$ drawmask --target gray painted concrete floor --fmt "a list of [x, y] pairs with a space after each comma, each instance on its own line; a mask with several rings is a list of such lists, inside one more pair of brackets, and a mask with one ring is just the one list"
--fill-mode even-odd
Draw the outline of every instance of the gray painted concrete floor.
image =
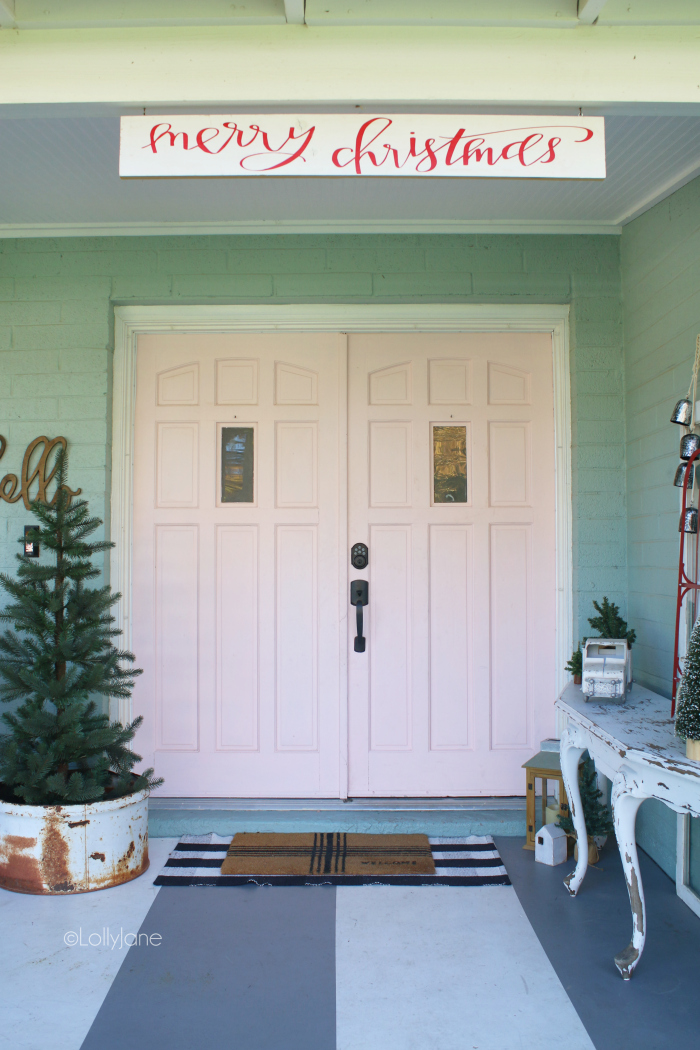
[[[4, 954], [0, 987], [0, 1045], [11, 1050], [40, 1050], [50, 1044], [65, 1050], [182, 1050], [212, 1045], [256, 1050], [473, 1050], [614, 1050], [631, 1045], [640, 1050], [697, 1046], [697, 977], [700, 972], [700, 920], [676, 897], [674, 885], [647, 856], [640, 857], [647, 896], [649, 933], [646, 951], [632, 982], [622, 983], [611, 959], [629, 940], [630, 912], [618, 856], [613, 842], [587, 876], [578, 899], [570, 899], [561, 882], [571, 865], [547, 869], [521, 848], [523, 839], [500, 837], [496, 841], [515, 888], [399, 888], [387, 887], [238, 889], [154, 888], [151, 882], [175, 840], [154, 839], [152, 870], [133, 882], [110, 890], [64, 898], [39, 898], [0, 891]], [[139, 930], [163, 935], [161, 945], [69, 947], [66, 931], [81, 931], [81, 945], [107, 930]]]
[[139, 932], [160, 935], [164, 942], [156, 948], [146, 943], [130, 949], [84, 1042], [81, 1050], [193, 1050], [204, 1047], [244, 1050], [336, 1050], [335, 987], [335, 891], [332, 887], [170, 888], [161, 888]]
[[560, 1031], [567, 1032], [567, 1050], [595, 1050], [511, 887], [430, 887], [362, 886], [358, 887], [161, 888], [138, 936], [161, 934], [161, 945], [131, 947], [83, 1044], [83, 1050], [123, 1050], [125, 1018], [129, 1017], [129, 1050], [188, 1050], [203, 1046], [232, 1046], [239, 1050], [541, 1050], [561, 1050]]
[[496, 837], [496, 843], [520, 901], [552, 965], [587, 1030], [597, 1050], [616, 1050], [631, 1045], [637, 1050], [668, 1050], [672, 1047], [698, 1047], [698, 979], [700, 975], [700, 920], [676, 895], [674, 882], [648, 857], [640, 851], [640, 863], [646, 899], [648, 934], [644, 953], [632, 980], [623, 983], [614, 966], [613, 956], [627, 945], [631, 936], [631, 915], [620, 860], [614, 840], [608, 842], [598, 865], [590, 869], [576, 899], [570, 898], [561, 882], [574, 862], [550, 868], [535, 863], [533, 853], [522, 850], [522, 839]]

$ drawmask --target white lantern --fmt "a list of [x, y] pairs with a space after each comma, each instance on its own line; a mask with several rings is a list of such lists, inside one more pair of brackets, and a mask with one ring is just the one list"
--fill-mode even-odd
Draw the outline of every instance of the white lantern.
[[626, 639], [610, 639], [592, 638], [586, 640], [583, 652], [582, 689], [585, 698], [613, 699], [624, 700], [632, 680], [631, 652]]

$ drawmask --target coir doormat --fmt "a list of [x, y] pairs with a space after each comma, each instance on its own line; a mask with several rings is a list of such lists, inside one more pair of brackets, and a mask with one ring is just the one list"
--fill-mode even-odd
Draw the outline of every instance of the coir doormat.
[[283, 876], [331, 875], [351, 876], [435, 875], [435, 867], [428, 838], [424, 835], [323, 833], [288, 834], [280, 833], [239, 833], [234, 836], [221, 867], [222, 875]]
[[[281, 886], [346, 885], [378, 884], [383, 885], [510, 886], [510, 881], [491, 837], [428, 837], [435, 874], [369, 874], [343, 874], [325, 871], [292, 875], [250, 874], [223, 874], [222, 869], [232, 838], [212, 834], [203, 836], [183, 836], [154, 882], [158, 886], [212, 886], [230, 887], [250, 885]], [[385, 836], [370, 836], [379, 839]]]

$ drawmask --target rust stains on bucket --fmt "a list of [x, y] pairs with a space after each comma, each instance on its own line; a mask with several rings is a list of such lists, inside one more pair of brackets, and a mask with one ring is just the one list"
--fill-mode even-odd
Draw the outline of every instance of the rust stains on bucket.
[[45, 820], [45, 828], [42, 845], [42, 870], [49, 893], [72, 893], [77, 888], [68, 866], [69, 847], [64, 838], [61, 817], [54, 809], [49, 808]]
[[36, 846], [36, 838], [13, 835], [9, 834], [0, 839], [0, 882], [5, 888], [27, 893], [41, 893], [43, 881], [37, 858], [24, 852]]

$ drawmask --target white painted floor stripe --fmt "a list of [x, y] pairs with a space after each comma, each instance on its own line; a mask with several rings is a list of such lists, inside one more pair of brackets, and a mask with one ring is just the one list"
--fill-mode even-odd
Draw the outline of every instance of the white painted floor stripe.
[[535, 934], [512, 887], [361, 887], [338, 887], [336, 912], [337, 1050], [563, 1050], [595, 1050], [592, 1043]]
[[470, 851], [466, 850], [462, 851], [439, 851], [433, 850], [432, 853], [434, 860], [443, 859], [493, 859], [499, 857], [498, 850], [494, 850]]
[[[159, 889], [153, 885], [153, 879], [178, 839], [151, 839], [149, 845], [150, 869], [131, 883], [109, 889], [60, 897], [33, 896], [0, 890], [0, 923], [3, 949], [0, 967], [0, 1046], [9, 1050], [45, 1050], [49, 1047], [71, 1050], [79, 1049], [128, 950], [118, 934], [137, 933]], [[66, 935], [75, 934], [84, 944], [66, 945]], [[128, 1031], [123, 1045], [128, 1046]]]

